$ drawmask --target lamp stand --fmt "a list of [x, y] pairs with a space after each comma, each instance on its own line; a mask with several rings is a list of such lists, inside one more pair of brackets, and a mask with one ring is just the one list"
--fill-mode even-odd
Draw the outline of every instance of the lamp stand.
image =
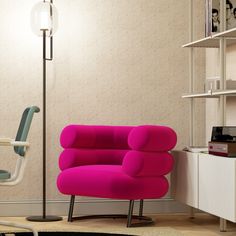
[[46, 62], [47, 60], [51, 60], [53, 59], [52, 54], [52, 43], [53, 41], [51, 36], [50, 39], [51, 47], [50, 54], [50, 58], [46, 58], [46, 31], [48, 30], [43, 29], [43, 77], [43, 212], [42, 216], [30, 216], [26, 218], [28, 221], [43, 222], [58, 221], [62, 220], [62, 217], [53, 215], [46, 215]]

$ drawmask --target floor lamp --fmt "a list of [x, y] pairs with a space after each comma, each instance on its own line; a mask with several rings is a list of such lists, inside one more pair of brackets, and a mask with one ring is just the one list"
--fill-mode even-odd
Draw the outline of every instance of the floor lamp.
[[[30, 216], [25, 219], [32, 221], [42, 222], [57, 221], [62, 220], [62, 217], [51, 215], [46, 215], [46, 60], [53, 60], [53, 35], [57, 28], [57, 10], [53, 4], [53, 0], [48, 1], [44, 0], [44, 1], [37, 3], [33, 8], [31, 14], [31, 24], [33, 32], [39, 36], [43, 36], [43, 110], [43, 167], [43, 204], [42, 215], [38, 216]], [[48, 36], [50, 40], [50, 57], [47, 57], [47, 44], [46, 46], [47, 40]]]

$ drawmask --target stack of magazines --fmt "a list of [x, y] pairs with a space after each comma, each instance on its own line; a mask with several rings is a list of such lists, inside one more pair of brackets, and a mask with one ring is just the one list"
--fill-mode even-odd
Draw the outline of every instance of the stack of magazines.
[[182, 150], [191, 152], [196, 153], [208, 153], [208, 147], [206, 146], [188, 146], [186, 147]]

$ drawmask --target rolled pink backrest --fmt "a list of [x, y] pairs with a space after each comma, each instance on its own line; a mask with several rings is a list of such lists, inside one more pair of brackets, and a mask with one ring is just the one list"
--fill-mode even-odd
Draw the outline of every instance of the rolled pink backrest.
[[172, 169], [173, 168], [174, 160], [171, 154], [167, 152], [148, 152], [132, 151], [128, 151], [123, 160], [122, 167], [123, 171], [129, 175], [134, 177], [137, 176], [144, 176], [149, 177], [165, 175], [169, 173]]
[[157, 152], [167, 151], [172, 149], [175, 147], [177, 140], [177, 136], [175, 132], [172, 128], [165, 126], [157, 126], [146, 125], [142, 126], [134, 127], [130, 132], [130, 133], [128, 137], [128, 143], [131, 149], [139, 151], [143, 151], [152, 152], [159, 151]]
[[133, 127], [127, 126], [104, 126], [82, 125], [69, 125], [64, 128], [61, 134], [60, 139], [61, 146], [64, 148], [87, 148], [116, 149], [131, 149], [128, 145], [128, 136]]

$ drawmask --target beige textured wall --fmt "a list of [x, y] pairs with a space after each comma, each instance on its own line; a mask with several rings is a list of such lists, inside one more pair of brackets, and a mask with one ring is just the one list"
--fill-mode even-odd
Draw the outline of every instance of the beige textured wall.
[[[55, 183], [58, 172], [57, 161], [61, 149], [59, 145], [59, 135], [62, 128], [68, 123], [124, 125], [153, 124], [169, 125], [178, 132], [178, 148], [182, 147], [188, 143], [189, 101], [181, 99], [181, 95], [188, 90], [188, 50], [180, 48], [182, 44], [188, 42], [188, 0], [181, 1], [167, 0], [54, 0], [59, 12], [59, 28], [54, 40], [54, 61], [48, 63], [47, 100], [47, 145], [47, 175], [48, 199], [64, 199], [57, 191]], [[0, 136], [14, 136], [22, 110], [27, 106], [33, 104], [41, 107], [42, 93], [42, 40], [31, 33], [29, 22], [30, 11], [36, 0], [0, 0], [0, 27], [1, 31], [0, 44], [0, 99], [1, 109]], [[1, 200], [34, 200], [41, 199], [42, 173], [42, 113], [35, 115], [33, 122], [30, 137], [31, 144], [30, 159], [23, 182], [18, 186], [1, 191]], [[1, 150], [0, 162], [3, 167], [13, 163], [7, 157], [13, 153], [8, 147]], [[197, 134], [197, 138], [201, 140], [204, 134], [199, 127], [203, 127], [204, 123], [202, 119], [203, 110], [199, 108], [197, 116], [198, 120], [196, 130], [200, 130]], [[202, 54], [200, 52], [196, 72], [202, 74], [204, 70]], [[203, 11], [200, 15], [195, 31], [199, 31], [203, 25]], [[204, 6], [203, 1], [198, 0], [198, 6]]]

